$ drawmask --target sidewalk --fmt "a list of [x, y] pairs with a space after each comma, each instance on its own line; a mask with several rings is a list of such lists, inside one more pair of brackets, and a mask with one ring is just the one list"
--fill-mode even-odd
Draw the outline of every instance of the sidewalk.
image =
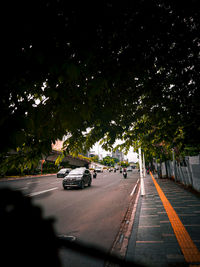
[[167, 179], [153, 179], [149, 174], [144, 178], [145, 196], [140, 196], [130, 239], [125, 259], [134, 261], [145, 266], [194, 266], [200, 266], [200, 197], [190, 192], [174, 182]]

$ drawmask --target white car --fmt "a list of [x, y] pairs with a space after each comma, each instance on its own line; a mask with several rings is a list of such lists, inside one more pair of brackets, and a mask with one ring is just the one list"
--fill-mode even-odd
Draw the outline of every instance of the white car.
[[100, 167], [95, 167], [95, 171], [98, 172], [103, 172], [103, 169]]

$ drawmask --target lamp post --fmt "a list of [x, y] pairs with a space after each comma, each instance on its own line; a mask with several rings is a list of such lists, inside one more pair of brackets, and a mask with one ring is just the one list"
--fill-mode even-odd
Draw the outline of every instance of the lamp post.
[[142, 161], [141, 152], [141, 148], [138, 149], [139, 155], [139, 161], [140, 175], [140, 179], [143, 178], [143, 174], [142, 165]]
[[141, 196], [144, 196], [145, 194], [144, 184], [143, 177], [143, 168], [142, 159], [141, 152], [141, 148], [138, 149], [139, 155], [139, 159], [140, 173], [140, 177], [141, 191]]
[[146, 177], [146, 170], [145, 165], [145, 161], [144, 152], [143, 155], [143, 176]]

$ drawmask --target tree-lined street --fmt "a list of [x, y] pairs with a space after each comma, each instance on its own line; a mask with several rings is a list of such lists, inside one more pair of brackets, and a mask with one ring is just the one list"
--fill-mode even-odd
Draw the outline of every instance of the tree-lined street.
[[[87, 244], [91, 244], [102, 247], [106, 251], [110, 250], [118, 232], [131, 198], [136, 195], [131, 193], [139, 177], [138, 170], [134, 170], [128, 174], [128, 179], [123, 179], [122, 174], [118, 172], [110, 172], [98, 173], [97, 179], [93, 179], [92, 186], [81, 189], [74, 189], [64, 190], [62, 186], [62, 179], [55, 176], [56, 175], [45, 177], [23, 179], [5, 182], [0, 182], [0, 187], [4, 186], [8, 186], [16, 190], [22, 190], [24, 194], [31, 196], [34, 204], [42, 206], [44, 217], [52, 217], [56, 219], [54, 224], [57, 236], [73, 236], [78, 240], [85, 242]], [[61, 252], [62, 259], [64, 266], [103, 266], [101, 261], [94, 260], [63, 249]]]
[[[107, 157], [106, 162], [100, 162], [97, 158], [87, 159], [88, 154], [93, 146], [97, 143], [110, 153], [118, 149], [125, 154], [133, 147], [134, 152], [140, 151], [140, 166], [156, 172], [159, 177], [169, 177], [177, 181], [182, 180], [188, 186], [199, 185], [199, 167], [200, 139], [200, 92], [199, 88], [200, 28], [200, 12], [198, 0], [184, 1], [165, 0], [105, 1], [71, 1], [31, 0], [26, 2], [20, 1], [5, 2], [2, 8], [2, 45], [1, 56], [2, 74], [0, 96], [0, 129], [2, 137], [0, 148], [0, 187], [9, 186], [16, 191], [2, 190], [0, 211], [2, 218], [0, 227], [3, 231], [1, 238], [3, 246], [2, 253], [10, 265], [27, 266], [27, 257], [34, 259], [29, 266], [59, 266], [57, 255], [57, 238], [53, 233], [51, 221], [42, 219], [40, 210], [36, 208], [31, 209], [30, 199], [42, 208], [45, 218], [52, 217], [56, 219], [54, 225], [57, 236], [73, 236], [79, 240], [103, 247], [109, 251], [119, 230], [122, 219], [133, 196], [131, 193], [139, 176], [139, 172], [128, 173], [128, 180], [123, 179], [120, 173], [100, 173], [90, 188], [63, 190], [62, 181], [55, 176], [21, 179], [6, 182], [4, 178], [10, 176], [43, 173], [55, 173], [62, 167], [73, 168], [83, 166], [90, 168], [89, 163], [96, 160], [105, 166], [115, 166], [116, 161]], [[60, 251], [65, 265], [98, 267], [103, 263], [93, 262], [67, 251]], [[62, 148], [53, 152], [53, 146], [62, 140]], [[35, 236], [38, 250], [30, 249]], [[35, 220], [41, 226], [41, 232], [35, 231]], [[140, 167], [141, 189], [145, 183], [142, 178], [143, 174]], [[22, 239], [25, 247], [18, 247], [18, 239]], [[30, 197], [24, 199], [18, 190]], [[190, 156], [197, 156], [191, 165]], [[178, 178], [187, 174], [187, 181]], [[13, 258], [6, 255], [12, 250]], [[47, 248], [45, 253], [40, 253], [43, 247]], [[79, 175], [78, 179], [83, 187], [82, 179]], [[118, 166], [129, 166], [125, 162]], [[166, 170], [162, 175], [163, 164]], [[121, 143], [115, 146], [117, 139]], [[71, 178], [69, 182], [73, 183], [75, 179]], [[73, 159], [78, 156], [77, 162]], [[46, 263], [48, 257], [50, 263]]]
[[[200, 117], [199, 106], [199, 34], [200, 30], [198, 1], [154, 1], [136, 1], [121, 4], [115, 1], [100, 2], [95, 6], [88, 1], [83, 3], [47, 0], [42, 3], [38, 1], [31, 1], [27, 4], [19, 2], [13, 4], [11, 13], [10, 5], [5, 4], [5, 25], [3, 35], [4, 42], [2, 62], [3, 68], [0, 101], [2, 118], [0, 122], [4, 142], [0, 143], [1, 170], [2, 174], [17, 166], [20, 170], [35, 168], [42, 156], [50, 153], [52, 143], [66, 135], [64, 146], [66, 153], [72, 155], [89, 150], [97, 141], [102, 141], [104, 150], [111, 149], [117, 138], [123, 141], [122, 147], [126, 152], [132, 146], [136, 151], [140, 146], [150, 161], [154, 158], [164, 161], [172, 158], [172, 149], [177, 159], [186, 156], [199, 153], [199, 121]], [[9, 155], [10, 150], [18, 153]]]

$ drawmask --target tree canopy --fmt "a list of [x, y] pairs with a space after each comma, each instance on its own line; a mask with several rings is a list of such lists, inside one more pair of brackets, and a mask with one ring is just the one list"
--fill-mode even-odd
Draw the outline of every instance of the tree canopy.
[[105, 156], [107, 157], [104, 157], [100, 163], [106, 166], [109, 166], [113, 167], [120, 161], [118, 159], [110, 156]]
[[89, 148], [101, 138], [104, 142], [104, 148], [110, 148], [114, 143], [116, 138], [124, 140], [126, 149], [133, 145], [136, 149], [142, 142], [144, 149], [151, 148], [153, 152], [161, 144], [169, 149], [177, 147], [180, 151], [187, 147], [195, 147], [199, 152], [200, 144], [199, 138], [200, 134], [199, 76], [200, 32], [198, 0], [180, 1], [149, 0], [123, 1], [53, 1], [49, 0], [41, 1], [34, 0], [25, 2], [17, 1], [5, 4], [2, 39], [3, 44], [1, 62], [3, 68], [1, 81], [0, 104], [1, 113], [0, 126], [3, 137], [0, 147], [1, 154], [11, 149], [18, 150], [29, 155], [30, 159], [50, 151], [52, 142], [66, 135], [71, 136], [65, 143], [68, 152], [79, 152]]

